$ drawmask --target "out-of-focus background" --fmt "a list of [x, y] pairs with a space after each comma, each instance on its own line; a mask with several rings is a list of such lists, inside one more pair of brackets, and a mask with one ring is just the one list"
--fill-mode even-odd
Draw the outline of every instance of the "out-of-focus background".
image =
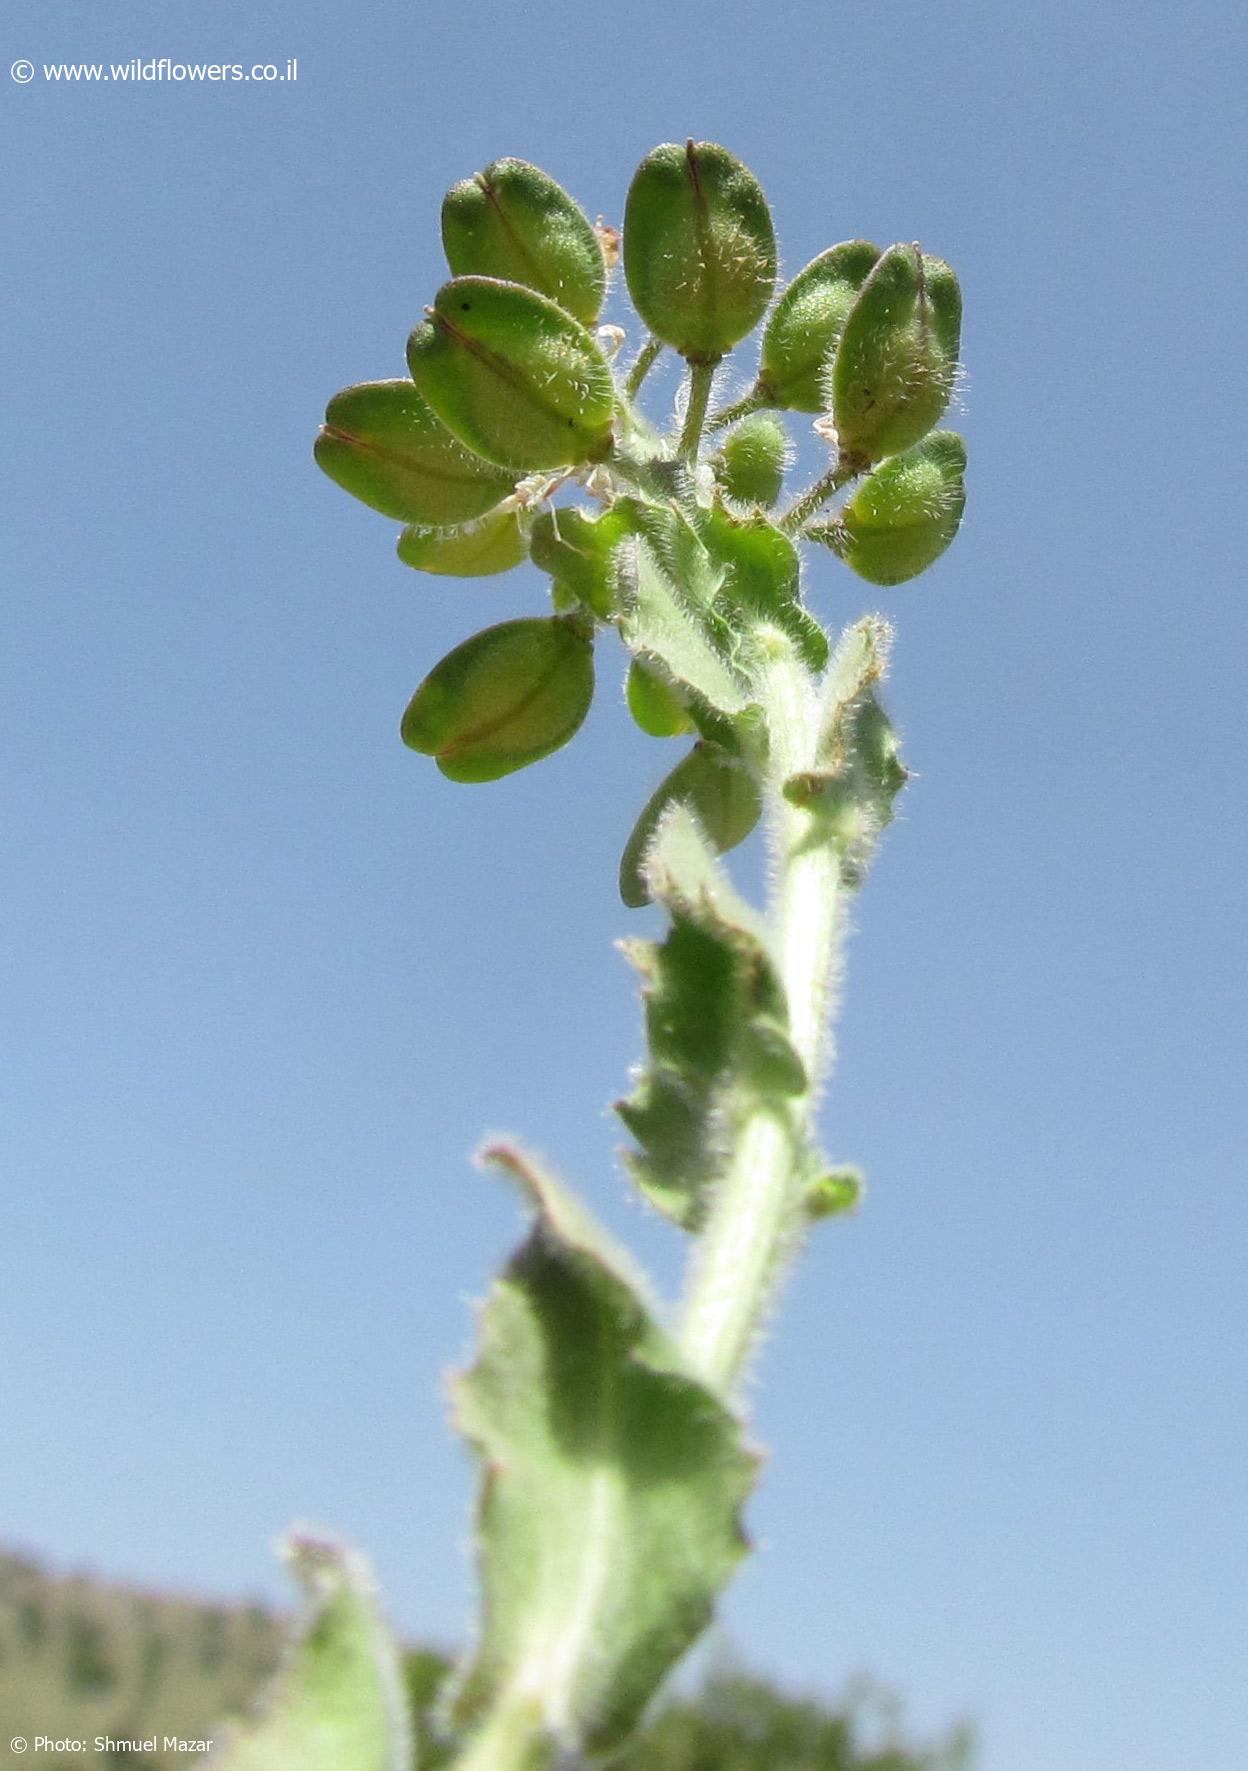
[[[548, 1153], [672, 1288], [680, 1240], [632, 1202], [613, 1160], [622, 1132], [608, 1111], [641, 1047], [635, 984], [612, 942], [649, 924], [615, 899], [618, 848], [670, 754], [629, 726], [608, 646], [592, 718], [566, 752], [499, 785], [456, 789], [398, 743], [397, 717], [427, 667], [475, 627], [541, 607], [535, 572], [470, 584], [419, 577], [394, 560], [393, 530], [314, 472], [309, 448], [327, 396], [348, 382], [402, 373], [405, 337], [444, 276], [436, 221], [444, 188], [501, 153], [534, 159], [615, 222], [635, 163], [655, 142], [692, 135], [726, 142], [765, 182], [790, 273], [839, 238], [916, 239], [957, 266], [966, 295], [968, 518], [953, 551], [914, 586], [874, 594], [829, 557], [810, 576], [811, 602], [828, 621], [883, 607], [900, 629], [890, 700], [917, 776], [856, 910], [839, 1069], [824, 1112], [828, 1148], [868, 1172], [865, 1209], [816, 1236], [757, 1362], [757, 1432], [773, 1453], [750, 1519], [759, 1549], [725, 1604], [721, 1644], [787, 1687], [834, 1694], [862, 1667], [899, 1691], [926, 1738], [973, 1717], [984, 1771], [1229, 1771], [1248, 1762], [1244, 1306], [1244, 649], [1242, 12], [1227, 5], [814, 4], [449, 7], [15, 2], [4, 25], [3, 560], [0, 919], [0, 1541], [53, 1566], [211, 1598], [284, 1599], [268, 1544], [295, 1517], [336, 1529], [368, 1550], [408, 1639], [459, 1642], [470, 1618], [469, 1465], [444, 1424], [443, 1376], [471, 1347], [472, 1307], [519, 1229], [516, 1204], [467, 1163], [480, 1132], [513, 1128]], [[294, 79], [217, 84], [49, 79], [45, 65], [137, 61], [297, 64]]]

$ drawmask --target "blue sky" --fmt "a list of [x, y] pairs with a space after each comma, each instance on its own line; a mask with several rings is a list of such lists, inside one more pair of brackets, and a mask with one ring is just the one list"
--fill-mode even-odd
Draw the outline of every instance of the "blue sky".
[[[829, 559], [811, 574], [811, 602], [829, 622], [884, 606], [900, 628], [891, 700], [917, 780], [856, 909], [839, 1070], [825, 1107], [825, 1142], [869, 1175], [862, 1215], [814, 1238], [758, 1362], [756, 1423], [772, 1455], [751, 1519], [760, 1548], [724, 1609], [724, 1637], [753, 1665], [832, 1695], [860, 1668], [898, 1689], [917, 1728], [975, 1719], [984, 1771], [1229, 1771], [1248, 1763], [1245, 1238], [1244, 643], [1242, 17], [1226, 6], [777, 5], [770, 17], [713, 6], [407, 8], [18, 4], [0, 65], [29, 57], [36, 79], [4, 82], [4, 608], [0, 969], [2, 1539], [74, 1567], [219, 1593], [280, 1593], [267, 1545], [296, 1516], [336, 1528], [370, 1550], [404, 1629], [451, 1643], [466, 1631], [468, 1465], [444, 1426], [444, 1375], [471, 1347], [472, 1307], [520, 1228], [515, 1204], [467, 1163], [482, 1131], [514, 1129], [546, 1151], [673, 1287], [679, 1242], [628, 1198], [609, 1109], [641, 1047], [638, 1001], [614, 940], [646, 924], [615, 900], [617, 850], [668, 754], [628, 726], [607, 647], [597, 705], [574, 746], [497, 786], [455, 789], [397, 741], [398, 714], [429, 664], [478, 625], [541, 608], [535, 573], [464, 585], [405, 572], [388, 526], [314, 472], [309, 447], [326, 398], [347, 382], [402, 373], [405, 336], [443, 276], [436, 217], [444, 188], [502, 152], [537, 160], [610, 219], [643, 152], [686, 133], [725, 141], [765, 182], [789, 270], [840, 238], [921, 239], [964, 279], [969, 510], [957, 547], [921, 582], [875, 596]], [[41, 64], [134, 58], [299, 63], [294, 84], [54, 85]]]

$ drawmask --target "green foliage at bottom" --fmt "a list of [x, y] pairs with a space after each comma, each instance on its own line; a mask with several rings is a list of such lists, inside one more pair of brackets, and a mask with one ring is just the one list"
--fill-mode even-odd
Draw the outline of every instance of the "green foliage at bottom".
[[[738, 1672], [713, 1675], [694, 1693], [665, 1703], [624, 1751], [610, 1760], [609, 1771], [966, 1771], [971, 1763], [971, 1736], [966, 1728], [955, 1729], [945, 1741], [923, 1747], [902, 1741], [895, 1701], [871, 1687], [860, 1687], [835, 1706], [787, 1693], [765, 1680]], [[437, 1727], [439, 1693], [452, 1673], [452, 1662], [427, 1650], [408, 1655], [406, 1673], [419, 1771], [449, 1771], [456, 1755]]]
[[[29, 1766], [35, 1756], [13, 1756], [8, 1742], [16, 1735], [139, 1738], [157, 1736], [155, 1753], [60, 1755], [41, 1749], [37, 1763], [47, 1771], [73, 1766], [186, 1766], [192, 1759], [163, 1750], [164, 1737], [213, 1735], [224, 1711], [236, 1716], [257, 1707], [282, 1654], [283, 1624], [257, 1607], [234, 1607], [49, 1575], [32, 1562], [0, 1554], [0, 1767]], [[611, 1771], [962, 1771], [969, 1763], [967, 1737], [962, 1731], [936, 1746], [904, 1744], [888, 1704], [864, 1690], [835, 1706], [785, 1693], [763, 1680], [736, 1673], [711, 1677], [697, 1692], [664, 1703], [624, 1752], [611, 1761]], [[403, 1674], [419, 1771], [443, 1771], [455, 1757], [438, 1724], [453, 1661], [432, 1649], [414, 1649], [404, 1655]]]

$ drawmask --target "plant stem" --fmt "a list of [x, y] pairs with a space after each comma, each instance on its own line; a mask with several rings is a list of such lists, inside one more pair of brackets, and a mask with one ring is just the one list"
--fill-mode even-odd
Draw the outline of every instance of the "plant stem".
[[679, 453], [682, 459], [693, 462], [696, 458], [706, 418], [714, 375], [718, 363], [691, 363], [690, 368], [689, 400], [679, 444]]
[[630, 401], [635, 399], [647, 375], [663, 349], [663, 342], [652, 335], [640, 351], [628, 374], [624, 389], [626, 396]]
[[839, 461], [799, 499], [782, 518], [779, 525], [785, 534], [792, 535], [833, 495], [857, 476], [858, 470]]
[[709, 419], [707, 426], [708, 433], [715, 433], [759, 409], [766, 403], [757, 386], [735, 402], [722, 408]]
[[756, 1335], [770, 1305], [787, 1251], [802, 1226], [803, 1166], [821, 1078], [830, 1055], [829, 1002], [843, 929], [838, 855], [808, 812], [790, 804], [780, 791], [785, 778], [814, 764], [818, 714], [813, 682], [802, 663], [790, 654], [771, 663], [764, 692], [771, 738], [771, 773], [767, 788], [775, 867], [771, 908], [776, 958], [788, 1000], [791, 1040], [807, 1070], [808, 1087], [800, 1097], [759, 1102], [743, 1124], [702, 1235], [681, 1332], [682, 1346], [694, 1370], [713, 1386], [729, 1393], [739, 1380]]
[[499, 1705], [454, 1759], [452, 1771], [547, 1771], [554, 1756], [551, 1745], [540, 1728], [537, 1709], [530, 1701]]

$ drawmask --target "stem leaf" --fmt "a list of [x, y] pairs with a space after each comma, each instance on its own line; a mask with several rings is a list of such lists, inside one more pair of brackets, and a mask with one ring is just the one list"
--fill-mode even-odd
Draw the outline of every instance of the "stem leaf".
[[550, 574], [557, 588], [568, 597], [585, 605], [604, 621], [613, 615], [617, 599], [616, 584], [616, 550], [630, 529], [626, 512], [615, 507], [597, 516], [575, 506], [541, 511], [533, 521], [529, 546], [534, 563]]
[[762, 808], [761, 794], [750, 772], [719, 746], [702, 740], [676, 765], [647, 802], [626, 845], [620, 865], [620, 891], [624, 905], [637, 909], [651, 900], [644, 867], [657, 826], [669, 806], [680, 801], [692, 808], [706, 837], [718, 854], [726, 852], [746, 839], [757, 824]]
[[740, 714], [753, 699], [749, 682], [733, 658], [737, 637], [714, 605], [725, 577], [725, 568], [712, 557], [690, 524], [675, 509], [628, 499], [629, 513], [638, 535], [633, 547], [620, 552], [620, 582], [623, 599], [621, 631], [631, 650], [657, 659], [677, 681], [686, 684], [721, 714]]
[[536, 1212], [533, 1231], [504, 1271], [483, 1312], [479, 1360], [456, 1385], [457, 1422], [480, 1456], [484, 1473], [478, 1522], [485, 1619], [481, 1642], [458, 1690], [453, 1719], [468, 1732], [467, 1761], [476, 1764], [472, 1739], [507, 1733], [507, 1717], [525, 1716], [527, 1728], [572, 1751], [607, 1752], [634, 1726], [658, 1682], [706, 1625], [717, 1593], [746, 1548], [738, 1513], [754, 1479], [755, 1459], [743, 1448], [738, 1421], [716, 1397], [683, 1370], [678, 1351], [657, 1323], [628, 1265], [578, 1204], [532, 1158], [509, 1146], [487, 1151], [485, 1159], [520, 1181]]
[[761, 513], [739, 520], [720, 507], [705, 512], [698, 527], [710, 555], [724, 567], [719, 606], [732, 605], [738, 625], [752, 632], [761, 620], [773, 623], [792, 638], [807, 665], [815, 672], [822, 671], [828, 660], [828, 640], [824, 629], [802, 604], [799, 593], [800, 573], [799, 558], [794, 543]]
[[894, 801], [910, 776], [900, 759], [897, 736], [879, 700], [877, 688], [886, 671], [891, 632], [886, 622], [871, 615], [847, 630], [837, 647], [828, 674], [815, 768], [792, 775], [782, 784], [785, 799], [811, 813], [839, 853], [841, 877], [847, 888], [860, 885], [880, 835], [892, 819]]
[[806, 1215], [812, 1222], [854, 1211], [861, 1202], [865, 1186], [861, 1171], [850, 1165], [816, 1169], [807, 1181], [802, 1197]]
[[616, 1108], [639, 1146], [626, 1157], [635, 1184], [660, 1211], [693, 1232], [704, 1223], [713, 1189], [740, 1122], [761, 1095], [799, 1095], [809, 1086], [805, 1070], [787, 1035], [787, 1006], [762, 920], [737, 896], [720, 867], [693, 811], [679, 800], [664, 813], [643, 867], [647, 890], [672, 914], [672, 928], [662, 944], [634, 943], [627, 950], [642, 974], [650, 1061], [639, 1071], [634, 1092]]
[[635, 722], [646, 735], [663, 738], [684, 735], [696, 729], [687, 707], [664, 674], [634, 658], [630, 665], [626, 682], [626, 701]]
[[229, 1734], [206, 1762], [222, 1771], [412, 1771], [413, 1759], [397, 1649], [376, 1610], [371, 1575], [363, 1559], [341, 1547], [295, 1536], [285, 1550], [309, 1606], [307, 1623], [260, 1719]]

